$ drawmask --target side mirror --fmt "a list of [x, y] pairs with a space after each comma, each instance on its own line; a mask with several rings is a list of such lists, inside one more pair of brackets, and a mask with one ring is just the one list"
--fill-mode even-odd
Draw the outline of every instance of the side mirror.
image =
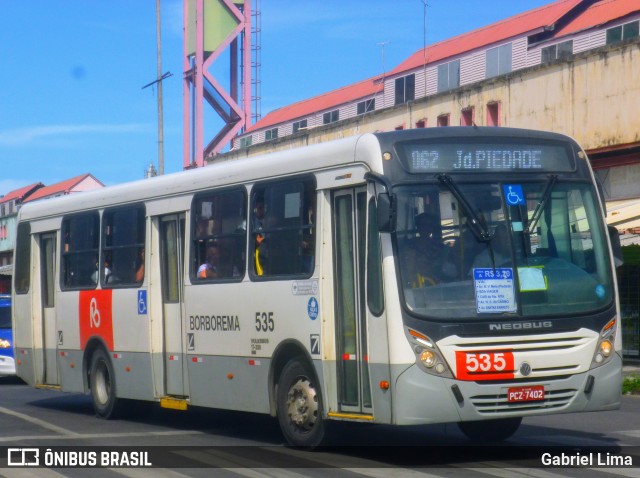
[[388, 193], [384, 192], [377, 195], [377, 214], [378, 228], [379, 232], [394, 232], [396, 227], [396, 214], [394, 197]]
[[614, 259], [615, 267], [620, 267], [624, 263], [621, 243], [618, 230], [615, 226], [608, 225], [607, 227], [611, 243]]

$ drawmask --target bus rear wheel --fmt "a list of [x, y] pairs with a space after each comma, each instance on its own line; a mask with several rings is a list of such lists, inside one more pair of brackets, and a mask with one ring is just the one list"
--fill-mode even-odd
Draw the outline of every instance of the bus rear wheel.
[[322, 405], [319, 388], [315, 375], [308, 366], [298, 360], [294, 359], [287, 363], [283, 369], [278, 383], [277, 396], [277, 414], [281, 430], [286, 440], [290, 445], [308, 448], [318, 447], [323, 441], [325, 436], [325, 422], [322, 416]]
[[522, 417], [515, 417], [513, 418], [507, 418], [481, 421], [459, 422], [458, 426], [463, 433], [470, 439], [474, 441], [493, 442], [498, 442], [503, 441], [511, 437], [518, 429], [522, 421]]
[[121, 408], [121, 400], [117, 399], [116, 392], [115, 375], [111, 361], [107, 353], [104, 349], [101, 348], [96, 350], [92, 356], [90, 371], [90, 387], [93, 407], [97, 416], [104, 419], [112, 419], [117, 418]]

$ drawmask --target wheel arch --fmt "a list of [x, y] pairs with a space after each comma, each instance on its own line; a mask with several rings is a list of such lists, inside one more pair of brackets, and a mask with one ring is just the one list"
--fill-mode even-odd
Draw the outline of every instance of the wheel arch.
[[83, 369], [83, 382], [85, 393], [90, 392], [90, 374], [92, 357], [96, 350], [103, 349], [109, 356], [109, 351], [107, 346], [103, 339], [99, 337], [91, 337], [88, 341], [84, 349], [82, 365]]

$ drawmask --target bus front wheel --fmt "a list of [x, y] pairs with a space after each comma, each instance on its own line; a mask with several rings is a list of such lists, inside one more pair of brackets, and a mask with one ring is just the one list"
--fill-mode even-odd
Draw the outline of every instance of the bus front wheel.
[[498, 442], [506, 440], [514, 434], [518, 429], [522, 421], [522, 417], [515, 417], [513, 418], [506, 418], [481, 421], [459, 422], [458, 426], [463, 433], [470, 439], [474, 441], [481, 441]]
[[325, 422], [322, 416], [322, 405], [320, 395], [320, 388], [310, 367], [298, 360], [294, 359], [286, 364], [281, 373], [277, 391], [277, 414], [281, 430], [288, 443], [294, 446], [313, 448], [321, 444], [325, 435]]
[[99, 347], [94, 353], [92, 357], [90, 371], [90, 387], [93, 406], [95, 412], [98, 417], [105, 419], [112, 419], [117, 417], [120, 409], [120, 401], [116, 396], [115, 376], [112, 364], [107, 352], [103, 349]]

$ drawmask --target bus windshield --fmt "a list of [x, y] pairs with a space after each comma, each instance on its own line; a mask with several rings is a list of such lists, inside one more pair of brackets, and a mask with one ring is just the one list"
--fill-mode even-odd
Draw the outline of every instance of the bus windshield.
[[590, 183], [560, 180], [554, 175], [524, 182], [458, 182], [442, 174], [437, 183], [394, 187], [398, 203], [398, 222], [394, 236], [401, 287], [406, 306], [414, 315], [426, 318], [457, 320], [502, 316], [542, 317], [590, 313], [608, 306], [613, 298], [614, 289], [606, 240], [596, 195]]

